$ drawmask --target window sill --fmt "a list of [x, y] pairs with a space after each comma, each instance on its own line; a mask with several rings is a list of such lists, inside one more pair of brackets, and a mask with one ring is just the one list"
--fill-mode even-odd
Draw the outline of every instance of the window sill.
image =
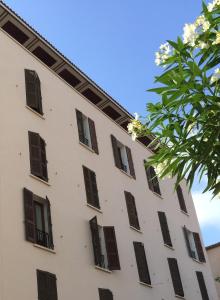
[[119, 169], [122, 173], [128, 176], [129, 178], [133, 179], [135, 178], [128, 173], [121, 169]]
[[95, 266], [95, 269], [100, 270], [107, 273], [112, 273], [112, 271], [108, 269], [97, 266]]
[[57, 253], [53, 250], [43, 246], [37, 244], [33, 244], [34, 247], [44, 250], [51, 253], [55, 254]]
[[182, 213], [187, 216], [189, 217], [189, 216], [188, 212], [186, 212], [182, 210], [180, 210], [181, 212]]
[[32, 112], [41, 118], [41, 119], [45, 120], [45, 117], [33, 109], [27, 105], [25, 107]]
[[50, 184], [46, 181], [32, 174], [30, 174], [30, 178], [31, 177], [47, 185], [47, 186], [51, 186], [51, 184]]
[[172, 246], [165, 244], [164, 245], [164, 246], [174, 251], [175, 250]]
[[152, 193], [161, 199], [163, 199], [163, 197], [159, 194], [153, 191], [152, 192]]
[[175, 296], [175, 297], [181, 299], [185, 299], [185, 297], [184, 296], [176, 295]]
[[84, 147], [88, 150], [92, 152], [93, 153], [95, 153], [95, 151], [90, 147], [83, 143], [84, 142], [79, 141], [79, 144]]
[[201, 264], [205, 263], [198, 260], [198, 259], [192, 258], [192, 260], [200, 264]]
[[139, 281], [139, 284], [152, 288], [154, 287], [150, 284], [149, 284]]
[[100, 213], [103, 213], [102, 210], [92, 205], [87, 203], [87, 206], [95, 210]]
[[131, 229], [142, 234], [143, 232], [141, 230], [136, 228], [132, 226], [130, 226]]

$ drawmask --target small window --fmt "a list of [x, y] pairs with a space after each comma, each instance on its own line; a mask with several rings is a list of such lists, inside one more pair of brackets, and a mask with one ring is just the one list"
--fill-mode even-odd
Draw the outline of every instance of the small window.
[[172, 247], [172, 243], [171, 239], [168, 225], [166, 215], [164, 212], [159, 211], [158, 214], [160, 224], [161, 228], [161, 230], [163, 238], [164, 244], [170, 247]]
[[40, 80], [36, 72], [32, 70], [29, 70], [25, 69], [25, 74], [26, 94], [26, 102], [29, 107], [37, 112], [42, 115], [43, 115], [42, 103], [41, 90], [41, 85]]
[[39, 270], [37, 270], [37, 279], [38, 295], [38, 299], [41, 300], [58, 300], [57, 290], [56, 275], [51, 273]]
[[113, 296], [112, 292], [108, 289], [99, 288], [99, 299], [102, 300], [113, 300]]
[[100, 209], [99, 198], [96, 179], [96, 173], [91, 170], [84, 166], [83, 165], [83, 170], [85, 186], [87, 199], [87, 203], [99, 209]]
[[206, 262], [203, 249], [199, 234], [195, 232], [192, 232], [189, 230], [184, 226], [183, 229], [183, 231], [189, 256], [201, 262]]
[[140, 230], [140, 227], [138, 217], [135, 201], [135, 199], [133, 195], [129, 192], [125, 191], [124, 193], [125, 195], [126, 203], [128, 214], [130, 226], [136, 228], [134, 229]]
[[87, 117], [79, 111], [77, 109], [76, 112], [77, 119], [79, 138], [80, 142], [84, 144], [90, 148], [94, 150], [94, 152], [98, 154], [98, 147], [96, 133], [94, 121]]
[[202, 300], [209, 300], [209, 298], [205, 282], [203, 275], [203, 273], [198, 271], [197, 270], [196, 274], [199, 285], [200, 290], [202, 298]]
[[177, 194], [179, 202], [180, 208], [183, 212], [187, 213], [187, 210], [184, 197], [183, 194], [182, 189], [180, 185], [178, 185], [177, 188]]
[[[149, 189], [155, 193], [159, 195], [161, 195], [161, 193], [159, 183], [155, 170], [153, 166], [148, 166], [150, 167], [145, 167], [146, 173]], [[145, 160], [144, 163], [145, 165]]]
[[29, 132], [29, 142], [30, 156], [30, 160], [31, 174], [38, 177], [44, 181], [48, 181], [47, 163], [46, 154], [46, 146], [45, 141], [40, 137], [39, 133]]
[[16, 40], [21, 44], [23, 45], [29, 38], [23, 31], [14, 24], [12, 22], [8, 21], [2, 26], [3, 30], [4, 30]]
[[111, 139], [112, 143], [113, 153], [116, 167], [122, 170], [130, 175], [134, 178], [136, 178], [135, 173], [133, 161], [130, 148], [124, 145], [120, 142], [112, 135], [111, 134]]
[[105, 226], [103, 227], [98, 225], [97, 221], [97, 217], [94, 217], [94, 218], [90, 220], [90, 226], [92, 237], [94, 256], [95, 265], [102, 268], [112, 270], [120, 270], [120, 264], [119, 259], [116, 239], [114, 227], [110, 226]]
[[137, 265], [140, 282], [150, 285], [151, 285], [151, 281], [149, 271], [147, 262], [146, 257], [144, 246], [142, 243], [138, 242], [133, 242], [135, 254]]
[[33, 50], [32, 53], [44, 63], [49, 67], [52, 67], [56, 62], [56, 61], [50, 54], [45, 51], [42, 47], [39, 46]]
[[168, 263], [170, 271], [172, 281], [175, 294], [175, 295], [179, 296], [184, 297], [184, 292], [181, 279], [179, 270], [177, 262], [178, 261], [174, 258], [168, 258]]
[[23, 192], [24, 198], [24, 204], [25, 222], [25, 226], [26, 240], [51, 249], [54, 249], [53, 241], [52, 228], [51, 216], [50, 205], [48, 198], [44, 199], [34, 194], [30, 191], [25, 188]]

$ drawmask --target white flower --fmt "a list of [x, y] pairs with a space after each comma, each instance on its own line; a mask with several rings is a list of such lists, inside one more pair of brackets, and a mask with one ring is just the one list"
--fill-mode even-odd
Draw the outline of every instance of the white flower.
[[132, 135], [131, 136], [133, 141], [135, 141], [137, 137], [137, 133], [136, 132], [132, 132]]
[[[168, 161], [166, 160], [161, 163], [157, 163], [159, 164], [154, 165], [155, 172], [158, 177], [160, 177], [164, 171], [168, 166]], [[171, 173], [170, 173], [166, 174], [167, 179], [168, 178], [171, 178], [172, 177]]]
[[133, 123], [129, 123], [127, 126], [128, 132], [131, 133], [133, 132]]
[[211, 77], [210, 82], [211, 84], [219, 80], [220, 80], [220, 68], [216, 68], [218, 69], [215, 69], [214, 73]]
[[198, 32], [201, 26], [203, 32], [205, 32], [210, 28], [210, 24], [209, 21], [207, 21], [204, 15], [202, 15], [198, 17], [195, 22], [195, 26], [197, 27], [197, 30]]
[[164, 43], [166, 44], [162, 44], [159, 48], [159, 51], [155, 53], [155, 63], [156, 65], [160, 65], [164, 63], [165, 63], [166, 60], [171, 56], [173, 52], [173, 48], [167, 43]]
[[207, 6], [209, 12], [212, 12], [216, 7], [220, 5], [220, 0], [214, 0], [214, 1], [209, 3]]
[[190, 46], [194, 47], [195, 45], [195, 43], [199, 35], [198, 34], [196, 31], [196, 27], [195, 24], [185, 24], [185, 25], [183, 29], [184, 33], [183, 34], [183, 42], [185, 43], [189, 43]]
[[135, 112], [134, 114], [135, 118], [135, 120], [138, 120], [139, 118], [139, 114]]
[[216, 33], [216, 40], [211, 44], [215, 45], [220, 44], [220, 31]]
[[209, 45], [206, 43], [202, 41], [199, 41], [198, 46], [198, 48], [204, 49], [208, 48]]

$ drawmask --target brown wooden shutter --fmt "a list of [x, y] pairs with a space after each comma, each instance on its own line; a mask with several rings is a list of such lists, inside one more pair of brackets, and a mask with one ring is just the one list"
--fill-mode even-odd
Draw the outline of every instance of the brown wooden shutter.
[[52, 224], [51, 211], [51, 207], [49, 199], [46, 197], [47, 214], [48, 226], [48, 231], [49, 237], [48, 244], [49, 248], [54, 249], [53, 238]]
[[172, 247], [172, 243], [171, 239], [168, 225], [166, 216], [164, 212], [159, 211], [158, 214], [159, 219], [162, 233], [163, 239], [165, 244], [171, 247]]
[[149, 189], [154, 192], [160, 195], [161, 195], [161, 191], [160, 190], [158, 178], [157, 179], [156, 173], [153, 166], [150, 166], [146, 168], [146, 173]]
[[195, 253], [191, 248], [188, 235], [189, 235], [190, 231], [184, 226], [183, 228], [183, 232], [186, 244], [186, 245], [188, 252], [189, 256], [193, 258], [196, 258]]
[[140, 282], [142, 282], [151, 285], [151, 281], [149, 271], [147, 262], [146, 257], [144, 246], [142, 243], [138, 242], [133, 242], [135, 254], [137, 265]]
[[117, 143], [117, 139], [112, 135], [111, 134], [111, 139], [113, 151], [114, 158], [116, 167], [120, 169], [122, 169], [122, 165], [120, 156], [118, 150]]
[[47, 273], [47, 299], [45, 299], [45, 300], [49, 299], [47, 300], [58, 300], [57, 291], [57, 287], [56, 280], [57, 282], [56, 275], [49, 273]]
[[41, 300], [47, 300], [47, 273], [43, 271], [37, 270], [37, 277], [38, 293], [38, 299]]
[[205, 258], [203, 249], [201, 241], [199, 234], [200, 233], [193, 232], [194, 239], [197, 251], [197, 252], [199, 259], [200, 262], [206, 262], [206, 259]]
[[101, 246], [98, 227], [97, 221], [97, 217], [95, 217], [91, 219], [89, 223], [90, 223], [90, 227], [91, 231], [92, 239], [93, 246], [94, 256], [95, 265], [102, 267], [103, 267], [103, 261], [102, 257]]
[[105, 289], [99, 288], [99, 296], [100, 300], [113, 300], [113, 295], [111, 291], [107, 289]]
[[25, 73], [26, 93], [26, 99], [27, 105], [36, 111], [41, 114], [43, 114], [42, 107], [41, 87], [40, 80], [36, 72], [31, 70], [27, 70], [26, 68]]
[[45, 179], [43, 180], [48, 181], [47, 163], [46, 154], [46, 146], [45, 141], [41, 138], [40, 137], [41, 149], [41, 158], [42, 174], [42, 179]]
[[131, 151], [129, 147], [126, 147], [126, 150], [128, 162], [130, 171], [130, 175], [134, 178], [136, 178], [135, 173], [135, 172], [132, 156]]
[[84, 129], [83, 126], [83, 116], [81, 112], [76, 109], [76, 114], [77, 120], [78, 130], [79, 138], [80, 142], [85, 143]]
[[97, 154], [99, 154], [98, 147], [97, 138], [96, 134], [95, 125], [94, 121], [89, 118], [88, 119], [89, 127], [91, 140], [92, 148], [95, 152]]
[[110, 270], [120, 270], [120, 265], [118, 252], [116, 239], [114, 227], [105, 227], [107, 226], [103, 227], [106, 248], [108, 259], [108, 266]]
[[85, 166], [83, 166], [83, 170], [84, 176], [85, 186], [87, 199], [87, 203], [97, 208], [100, 208], [98, 192], [96, 178], [96, 174]]
[[203, 273], [198, 271], [197, 270], [196, 274], [200, 289], [202, 298], [202, 300], [209, 300], [209, 298], [206, 286], [203, 275]]
[[42, 162], [41, 164], [42, 159], [41, 158], [41, 139], [38, 133], [30, 132], [29, 130], [29, 139], [30, 155], [30, 159], [31, 173], [36, 176], [41, 178], [43, 177]]
[[179, 203], [181, 210], [185, 212], [186, 214], [187, 212], [185, 201], [183, 195], [182, 189], [180, 185], [178, 185], [177, 188], [177, 194], [179, 202]]
[[128, 214], [129, 220], [130, 225], [135, 228], [139, 230], [140, 229], [138, 217], [135, 203], [135, 199], [133, 195], [130, 193], [126, 191], [124, 192], [125, 196], [126, 202]]
[[178, 266], [177, 261], [175, 258], [168, 258], [168, 262], [170, 271], [173, 284], [175, 295], [177, 295], [183, 297], [184, 297], [184, 293], [182, 284], [180, 275]]
[[24, 207], [25, 225], [25, 232], [26, 240], [31, 242], [35, 243], [36, 238], [35, 223], [35, 214], [33, 197], [33, 193], [27, 189], [25, 188], [24, 187], [23, 192]]

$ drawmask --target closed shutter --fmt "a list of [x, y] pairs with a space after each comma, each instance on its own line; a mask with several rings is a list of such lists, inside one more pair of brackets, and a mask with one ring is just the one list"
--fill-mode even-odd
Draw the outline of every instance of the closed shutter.
[[97, 138], [96, 134], [95, 125], [94, 121], [89, 118], [88, 119], [89, 127], [91, 140], [92, 148], [95, 152], [97, 154], [99, 154], [98, 147]]
[[135, 173], [135, 172], [132, 156], [131, 151], [129, 147], [126, 147], [126, 150], [128, 162], [130, 171], [130, 175], [135, 179], [136, 178]]
[[209, 298], [207, 290], [204, 279], [202, 272], [197, 271], [196, 274], [200, 289], [200, 291], [202, 296], [202, 300], [209, 300]]
[[46, 146], [45, 141], [41, 138], [40, 137], [41, 145], [41, 158], [42, 174], [42, 179], [45, 179], [43, 180], [48, 181], [47, 165], [46, 152]]
[[42, 161], [41, 156], [41, 139], [38, 133], [30, 132], [29, 133], [29, 139], [30, 155], [30, 159], [31, 173], [36, 176], [42, 178], [43, 176], [42, 164], [41, 161]]
[[95, 265], [102, 267], [103, 263], [101, 249], [101, 247], [99, 233], [97, 221], [97, 217], [95, 217], [90, 220], [90, 228], [92, 237], [93, 249], [94, 253], [94, 257]]
[[48, 300], [47, 293], [47, 273], [43, 271], [37, 270], [37, 277], [38, 293], [38, 300]]
[[108, 260], [108, 266], [110, 270], [120, 270], [120, 265], [118, 252], [116, 239], [114, 227], [103, 227], [106, 248]]
[[184, 297], [184, 293], [182, 284], [180, 275], [178, 266], [177, 261], [175, 258], [168, 258], [168, 262], [170, 271], [173, 284], [175, 295], [177, 295], [183, 297]]
[[122, 165], [120, 156], [118, 150], [117, 143], [117, 139], [112, 135], [111, 134], [111, 139], [113, 151], [114, 158], [116, 167], [120, 169], [122, 169]]
[[43, 114], [42, 110], [42, 106], [41, 87], [39, 77], [35, 71], [25, 69], [25, 73], [26, 93], [26, 99], [27, 105], [36, 111], [41, 114]]
[[169, 230], [166, 216], [164, 212], [159, 211], [158, 214], [159, 219], [162, 233], [163, 239], [165, 244], [171, 247], [172, 247], [172, 244]]
[[206, 259], [205, 258], [203, 249], [200, 237], [198, 233], [194, 232], [193, 233], [194, 239], [197, 251], [197, 252], [199, 259], [200, 262], [206, 262]]
[[182, 189], [179, 184], [177, 187], [177, 194], [179, 201], [179, 203], [181, 210], [185, 212], [186, 214], [187, 212], [185, 201], [183, 195]]
[[35, 243], [36, 238], [35, 225], [35, 213], [34, 208], [33, 193], [27, 189], [25, 188], [24, 187], [23, 192], [24, 207], [25, 223], [25, 232], [26, 240], [31, 242]]
[[49, 199], [46, 196], [47, 215], [48, 225], [48, 232], [49, 236], [48, 241], [48, 247], [52, 249], [54, 249], [53, 238], [52, 223], [51, 212], [51, 208], [49, 207], [51, 207]]
[[57, 292], [56, 275], [49, 273], [47, 273], [47, 300], [58, 300]]
[[146, 173], [149, 189], [154, 192], [160, 195], [161, 195], [161, 193], [159, 185], [158, 179], [156, 175], [156, 173], [153, 166], [148, 166], [150, 167], [145, 167], [146, 171]]
[[140, 282], [142, 282], [151, 285], [151, 281], [149, 272], [147, 263], [145, 251], [144, 246], [142, 243], [138, 242], [133, 242], [135, 254], [137, 265]]
[[87, 203], [95, 207], [100, 208], [98, 192], [96, 178], [96, 174], [92, 171], [84, 166], [83, 165], [83, 169], [85, 185], [87, 199]]
[[113, 295], [111, 291], [107, 289], [105, 289], [99, 288], [99, 296], [100, 300], [113, 300]]
[[126, 191], [125, 192], [125, 196], [127, 208], [129, 220], [130, 225], [135, 228], [138, 229], [140, 229], [138, 217], [135, 203], [135, 199], [133, 195], [130, 193]]
[[81, 112], [76, 109], [76, 114], [77, 120], [78, 130], [79, 138], [80, 142], [85, 143], [85, 139], [83, 125], [83, 116]]
[[189, 235], [190, 231], [184, 226], [183, 228], [183, 232], [186, 244], [186, 245], [188, 252], [189, 256], [193, 258], [196, 258], [195, 253], [191, 248], [189, 239]]

